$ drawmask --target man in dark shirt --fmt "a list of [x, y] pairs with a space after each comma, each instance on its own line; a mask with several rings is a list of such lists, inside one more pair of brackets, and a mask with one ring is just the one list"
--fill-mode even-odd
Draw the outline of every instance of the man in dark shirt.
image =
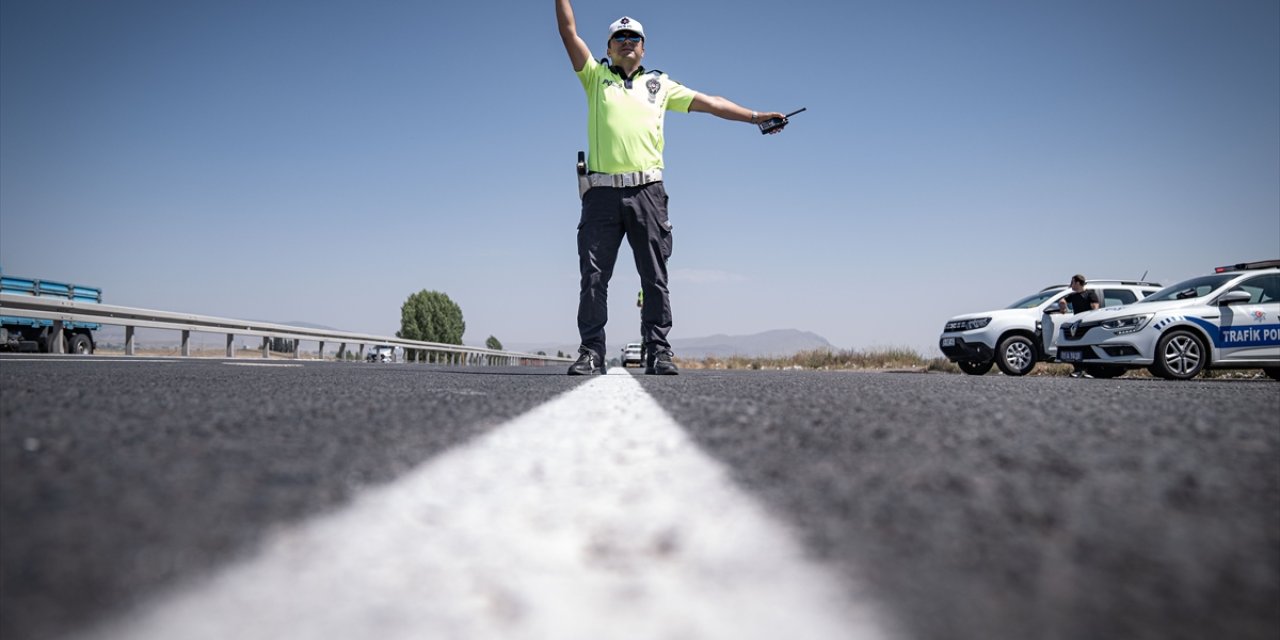
[[[1084, 276], [1079, 273], [1072, 277], [1070, 285], [1071, 293], [1059, 300], [1059, 308], [1062, 313], [1081, 313], [1099, 308], [1099, 301], [1095, 291], [1085, 289], [1087, 282]], [[1073, 363], [1074, 370], [1070, 377], [1091, 377], [1084, 370], [1082, 363]]]

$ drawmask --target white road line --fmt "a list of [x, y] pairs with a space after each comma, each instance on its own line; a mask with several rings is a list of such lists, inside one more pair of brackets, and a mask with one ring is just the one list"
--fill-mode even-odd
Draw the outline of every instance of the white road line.
[[235, 366], [275, 367], [301, 367], [305, 365], [298, 363], [267, 363], [245, 362], [223, 362], [223, 364]]
[[362, 494], [344, 509], [274, 533], [258, 554], [88, 633], [88, 637], [131, 639], [429, 638], [602, 639], [875, 639], [891, 637], [884, 619], [848, 584], [808, 558], [783, 526], [733, 484], [723, 466], [706, 455], [624, 369], [614, 369], [461, 447], [442, 454], [394, 483]]
[[174, 363], [179, 360], [153, 359], [147, 356], [134, 357], [127, 359], [120, 359], [100, 356], [84, 358], [72, 358], [53, 356], [48, 357], [32, 358], [0, 358], [0, 363], [11, 362], [48, 362], [79, 363]]

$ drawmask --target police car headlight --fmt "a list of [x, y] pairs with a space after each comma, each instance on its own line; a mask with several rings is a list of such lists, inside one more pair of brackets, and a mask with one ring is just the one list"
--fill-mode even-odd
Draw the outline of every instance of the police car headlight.
[[986, 327], [991, 321], [991, 317], [984, 317], [974, 319], [950, 321], [945, 326], [945, 332], [964, 331], [979, 329]]
[[1127, 334], [1137, 332], [1144, 328], [1153, 316], [1153, 314], [1143, 314], [1141, 315], [1129, 316], [1118, 318], [1101, 323], [1102, 328], [1114, 331], [1118, 334]]

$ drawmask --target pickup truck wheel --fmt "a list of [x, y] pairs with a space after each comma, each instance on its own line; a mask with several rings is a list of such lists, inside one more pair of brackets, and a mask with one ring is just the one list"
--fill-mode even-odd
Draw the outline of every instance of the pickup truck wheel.
[[1207, 354], [1203, 341], [1196, 335], [1188, 331], [1176, 330], [1169, 333], [1161, 338], [1156, 349], [1155, 361], [1151, 367], [1152, 372], [1165, 379], [1178, 380], [1187, 380], [1193, 378], [1203, 370], [1207, 360]]
[[981, 376], [989, 372], [994, 365], [993, 361], [978, 362], [958, 361], [957, 365], [965, 374]]
[[68, 340], [67, 352], [73, 354], [87, 355], [93, 352], [92, 342], [89, 337], [82, 334], [75, 334]]
[[1036, 360], [1034, 345], [1029, 337], [1014, 335], [1002, 340], [998, 346], [995, 361], [1003, 373], [1010, 376], [1022, 376], [1028, 374], [1034, 367]]

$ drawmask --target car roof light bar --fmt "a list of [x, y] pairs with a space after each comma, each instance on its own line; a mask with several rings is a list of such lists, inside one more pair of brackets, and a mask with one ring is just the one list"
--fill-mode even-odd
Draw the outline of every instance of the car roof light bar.
[[1265, 261], [1258, 261], [1246, 263], [1239, 263], [1232, 265], [1223, 266], [1215, 268], [1215, 273], [1222, 273], [1234, 271], [1247, 270], [1263, 269], [1267, 268], [1280, 267], [1280, 260], [1267, 260]]

